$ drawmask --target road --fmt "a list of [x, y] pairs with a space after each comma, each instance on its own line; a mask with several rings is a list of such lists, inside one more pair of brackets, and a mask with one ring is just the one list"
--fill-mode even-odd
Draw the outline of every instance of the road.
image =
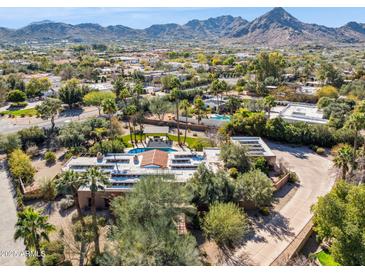
[[[14, 191], [11, 183], [3, 166], [3, 162], [1, 160], [0, 165], [0, 215], [2, 219], [0, 223], [0, 251], [24, 251], [24, 246], [22, 240], [14, 241], [15, 224], [17, 219], [16, 214], [16, 206], [14, 196]], [[25, 257], [17, 256], [0, 256], [0, 266], [11, 265], [25, 265]]]
[[271, 264], [299, 233], [304, 227], [310, 219], [312, 215], [310, 211], [311, 205], [315, 203], [318, 197], [324, 195], [329, 192], [335, 180], [335, 174], [331, 160], [313, 153], [310, 149], [302, 147], [293, 148], [285, 145], [274, 144], [269, 142], [269, 145], [278, 158], [283, 158], [289, 169], [296, 172], [300, 180], [299, 186], [292, 197], [269, 216], [261, 219], [253, 218], [254, 222], [253, 227], [255, 232], [248, 236], [248, 241], [242, 246], [235, 251], [235, 258], [243, 258], [247, 264], [267, 266]]
[[[7, 134], [16, 132], [22, 129], [32, 127], [30, 126], [48, 127], [52, 126], [50, 120], [43, 120], [39, 118], [31, 117], [25, 117], [23, 118], [0, 118], [0, 122], [1, 134]], [[56, 126], [61, 126], [71, 121], [82, 121], [94, 117], [98, 116], [98, 112], [97, 108], [93, 107], [87, 107], [83, 112], [76, 110], [70, 112], [66, 112], [61, 115], [55, 119]]]

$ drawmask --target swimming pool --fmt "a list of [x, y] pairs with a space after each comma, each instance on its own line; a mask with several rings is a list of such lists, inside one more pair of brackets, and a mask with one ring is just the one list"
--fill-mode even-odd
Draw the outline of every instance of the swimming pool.
[[176, 152], [177, 150], [170, 148], [135, 148], [130, 150], [126, 153], [131, 154], [137, 154], [142, 153], [146, 151], [155, 150], [159, 150], [164, 151], [169, 153], [172, 152]]
[[222, 115], [218, 114], [214, 114], [210, 116], [210, 119], [215, 120], [226, 121], [230, 121], [231, 117], [230, 115]]

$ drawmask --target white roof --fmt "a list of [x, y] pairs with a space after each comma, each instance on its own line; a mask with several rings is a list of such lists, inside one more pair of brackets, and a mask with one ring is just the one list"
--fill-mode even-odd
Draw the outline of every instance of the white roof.
[[287, 107], [282, 110], [279, 114], [282, 118], [291, 121], [300, 121], [304, 122], [321, 124], [325, 124], [329, 121], [328, 120], [323, 118], [323, 112], [319, 110], [316, 106], [316, 105], [311, 104], [295, 103], [290, 103]]

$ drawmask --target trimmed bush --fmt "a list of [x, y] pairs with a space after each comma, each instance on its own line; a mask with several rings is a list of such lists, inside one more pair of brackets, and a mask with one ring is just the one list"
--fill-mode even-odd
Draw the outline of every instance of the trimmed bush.
[[47, 164], [47, 165], [51, 165], [55, 164], [56, 160], [56, 158], [57, 158], [55, 153], [51, 151], [47, 151], [44, 155], [44, 158]]

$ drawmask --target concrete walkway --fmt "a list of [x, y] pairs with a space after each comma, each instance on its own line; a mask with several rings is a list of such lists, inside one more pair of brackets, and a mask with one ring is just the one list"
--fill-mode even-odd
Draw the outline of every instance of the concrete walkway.
[[268, 143], [270, 147], [277, 156], [278, 159], [282, 158], [285, 162], [289, 169], [296, 172], [300, 180], [299, 187], [289, 201], [269, 216], [258, 220], [255, 217], [253, 226], [254, 232], [248, 238], [247, 242], [235, 252], [235, 258], [245, 258], [247, 264], [254, 265], [270, 265], [287, 247], [295, 238], [309, 221], [312, 215], [310, 211], [311, 205], [315, 203], [318, 197], [324, 195], [329, 192], [335, 180], [335, 174], [333, 169], [333, 165], [331, 160], [313, 153], [310, 149], [303, 147], [298, 147], [294, 148], [284, 145], [272, 143]]
[[[8, 177], [3, 165], [3, 161], [0, 161], [0, 214], [1, 218], [0, 225], [0, 252], [9, 251], [9, 252], [13, 251], [20, 252], [24, 250], [24, 246], [22, 240], [14, 241], [15, 224], [17, 219], [16, 212], [16, 208], [14, 196], [14, 191], [11, 183]], [[9, 256], [0, 256], [0, 266], [4, 266], [25, 265], [25, 257]]]

